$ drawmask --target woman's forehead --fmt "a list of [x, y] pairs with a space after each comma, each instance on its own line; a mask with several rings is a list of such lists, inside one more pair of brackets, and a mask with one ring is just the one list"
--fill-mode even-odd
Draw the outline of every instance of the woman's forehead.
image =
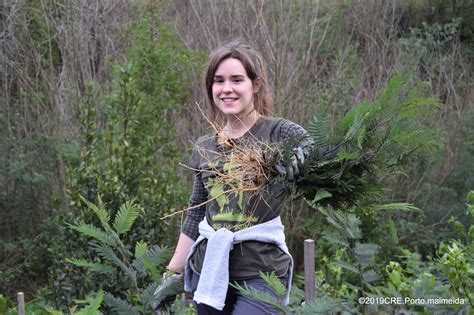
[[243, 64], [240, 60], [233, 58], [229, 58], [222, 60], [219, 64], [214, 74], [214, 76], [235, 75], [242, 75], [246, 76], [247, 74]]

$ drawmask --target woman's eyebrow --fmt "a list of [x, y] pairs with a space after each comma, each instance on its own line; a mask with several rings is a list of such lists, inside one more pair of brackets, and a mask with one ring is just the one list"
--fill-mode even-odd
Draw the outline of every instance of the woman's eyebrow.
[[[229, 77], [234, 78], [242, 78], [245, 76], [242, 74], [234, 74], [236, 75], [232, 75]], [[214, 78], [223, 78], [223, 75], [214, 75]]]

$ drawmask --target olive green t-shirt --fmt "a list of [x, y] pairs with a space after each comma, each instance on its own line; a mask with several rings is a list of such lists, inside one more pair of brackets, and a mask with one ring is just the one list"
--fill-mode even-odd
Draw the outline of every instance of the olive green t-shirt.
[[[208, 195], [217, 175], [224, 173], [224, 164], [229, 161], [229, 157], [236, 146], [258, 148], [260, 144], [262, 151], [266, 145], [284, 141], [287, 136], [287, 132], [282, 132], [282, 125], [288, 130], [288, 126], [298, 133], [302, 134], [308, 138], [306, 131], [300, 126], [285, 119], [262, 116], [246, 134], [237, 139], [232, 139], [231, 145], [218, 145], [216, 134], [209, 134], [198, 139], [194, 147], [190, 162], [192, 168], [199, 170], [200, 177]], [[226, 204], [221, 205], [215, 200], [206, 203], [205, 215], [210, 225], [216, 230], [223, 227], [233, 231], [271, 220], [280, 215], [285, 199], [285, 193], [283, 184], [277, 181], [272, 181], [258, 191], [245, 192], [242, 194], [232, 193], [226, 196]], [[246, 241], [234, 245], [229, 258], [229, 270], [230, 280], [243, 280], [258, 277], [260, 271], [267, 272], [273, 271], [279, 276], [286, 274], [290, 261], [290, 257], [281, 251], [276, 245], [257, 241]], [[190, 261], [191, 267], [196, 273], [200, 273], [206, 252], [207, 240], [203, 240], [199, 245]], [[307, 138], [306, 144], [310, 142]]]

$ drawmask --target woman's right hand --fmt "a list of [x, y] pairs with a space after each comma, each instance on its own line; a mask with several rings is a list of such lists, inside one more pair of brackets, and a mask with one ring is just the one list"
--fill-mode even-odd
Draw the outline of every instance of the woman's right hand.
[[280, 175], [289, 181], [294, 181], [299, 176], [303, 174], [305, 157], [302, 149], [299, 147], [294, 149], [294, 153], [289, 162], [284, 162], [281, 160], [275, 164], [275, 168], [279, 175]]

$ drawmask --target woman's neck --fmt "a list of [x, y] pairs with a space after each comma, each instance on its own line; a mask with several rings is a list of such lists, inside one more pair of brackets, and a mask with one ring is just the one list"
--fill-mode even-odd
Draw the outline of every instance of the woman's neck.
[[254, 125], [261, 115], [255, 110], [253, 110], [244, 117], [238, 117], [236, 116], [228, 117], [227, 122], [221, 132], [222, 136], [226, 138], [238, 138], [244, 135]]

